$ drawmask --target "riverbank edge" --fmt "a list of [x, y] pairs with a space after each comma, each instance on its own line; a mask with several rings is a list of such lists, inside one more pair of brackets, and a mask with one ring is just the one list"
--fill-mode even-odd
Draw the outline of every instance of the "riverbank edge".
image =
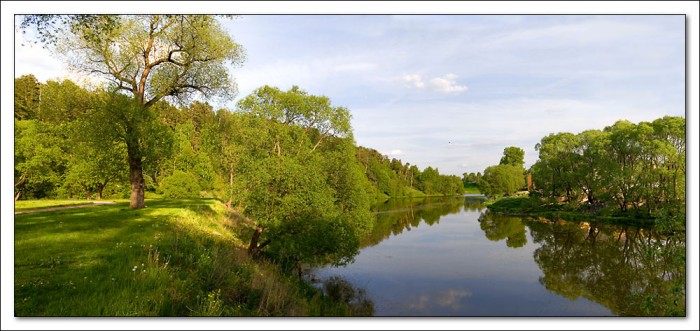
[[[557, 208], [571, 208], [564, 204], [545, 203], [530, 197], [503, 197], [492, 201], [485, 202], [485, 205], [490, 212], [506, 215], [530, 217], [535, 218], [564, 219], [572, 221], [595, 221], [615, 225], [625, 225], [645, 227], [651, 227], [655, 226], [655, 218], [651, 217], [643, 217], [604, 215], [597, 213], [579, 210], [551, 210]], [[537, 204], [532, 203], [537, 201]]]
[[[117, 243], [117, 249], [108, 250], [112, 261], [107, 272], [74, 275], [76, 262], [85, 265], [99, 265], [90, 259], [73, 257], [73, 251], [89, 257], [92, 248], [79, 244], [70, 252], [60, 253], [48, 260], [41, 250], [29, 249], [37, 254], [25, 254], [15, 255], [15, 317], [67, 317], [76, 314], [80, 316], [220, 316], [272, 317], [277, 316], [340, 317], [363, 316], [365, 312], [354, 311], [351, 305], [326, 295], [322, 289], [283, 270], [281, 266], [267, 259], [255, 259], [245, 254], [247, 239], [252, 231], [248, 220], [240, 211], [227, 209], [222, 202], [216, 199], [150, 199], [148, 209], [127, 209], [128, 202], [106, 204], [98, 210], [91, 210], [87, 216], [73, 208], [51, 210], [33, 215], [29, 213], [14, 215], [24, 222], [33, 218], [48, 219], [41, 225], [43, 230], [53, 226], [62, 226], [63, 232], [53, 234], [59, 239], [67, 242], [70, 235], [84, 238], [85, 226], [71, 228], [71, 224], [78, 220], [93, 229], [101, 229], [106, 221], [121, 233], [134, 226], [154, 232], [166, 228], [170, 230], [157, 233], [152, 247], [145, 242], [140, 246], [137, 238], [123, 255], [124, 246]], [[174, 315], [160, 304], [166, 295], [191, 289], [180, 286], [187, 279], [192, 288], [205, 287], [207, 278], [222, 282], [209, 292], [202, 290], [203, 299], [187, 302], [190, 315]], [[99, 311], [70, 310], [71, 304], [57, 305], [47, 304], [48, 310], [30, 304], [30, 298], [51, 294], [52, 298], [73, 296], [78, 297], [89, 306], [97, 306], [94, 296], [116, 290], [120, 295], [109, 300], [111, 305]], [[100, 290], [87, 291], [64, 286], [55, 286], [52, 293], [35, 289], [37, 272], [50, 268], [50, 273], [38, 273], [44, 284], [62, 284], [68, 279], [77, 278], [69, 284], [78, 284], [80, 279], [90, 279]], [[158, 280], [161, 284], [151, 289], [135, 280], [119, 290], [109, 285], [116, 281], [132, 278], [150, 282]], [[234, 305], [225, 304], [227, 294], [243, 298], [258, 298], [258, 302], [247, 307], [244, 302]], [[193, 258], [206, 257], [202, 261], [188, 265], [179, 265], [168, 257], [172, 255], [189, 256]], [[135, 300], [152, 300], [149, 311], [128, 311]], [[20, 247], [31, 239], [27, 231], [19, 230]], [[130, 260], [144, 258], [144, 253], [147, 260], [144, 265]], [[136, 278], [132, 276], [139, 267], [144, 274]], [[166, 242], [177, 242], [174, 253]], [[110, 274], [111, 281], [101, 281], [104, 274]], [[159, 255], [172, 264], [157, 260]], [[26, 292], [29, 286], [35, 291]], [[270, 309], [267, 305], [274, 306], [277, 310]], [[249, 283], [245, 282], [236, 278], [247, 279]], [[96, 204], [78, 205], [90, 207]], [[74, 244], [82, 240], [71, 240]], [[147, 253], [142, 252], [147, 245]]]

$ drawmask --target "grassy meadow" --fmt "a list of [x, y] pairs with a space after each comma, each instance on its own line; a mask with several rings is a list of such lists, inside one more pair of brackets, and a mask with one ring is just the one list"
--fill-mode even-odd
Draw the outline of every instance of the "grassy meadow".
[[354, 314], [347, 305], [332, 301], [319, 290], [282, 271], [273, 263], [249, 258], [245, 249], [250, 229], [246, 219], [233, 212], [226, 211], [222, 203], [213, 199], [167, 200], [146, 200], [147, 208], [132, 210], [125, 201], [112, 205], [15, 215], [15, 316], [304, 316], [342, 316]]

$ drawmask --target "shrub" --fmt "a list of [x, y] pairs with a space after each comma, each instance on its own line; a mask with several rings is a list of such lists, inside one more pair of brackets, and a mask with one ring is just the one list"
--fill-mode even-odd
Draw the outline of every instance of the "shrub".
[[185, 198], [194, 198], [199, 197], [200, 186], [198, 185], [197, 177], [193, 174], [177, 170], [171, 175], [165, 178], [161, 181], [160, 188], [163, 193], [163, 197], [180, 199]]

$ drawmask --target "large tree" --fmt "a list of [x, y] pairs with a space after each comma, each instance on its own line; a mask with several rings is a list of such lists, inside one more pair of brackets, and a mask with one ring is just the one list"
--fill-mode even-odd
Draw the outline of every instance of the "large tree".
[[256, 256], [264, 250], [284, 264], [300, 268], [302, 264], [316, 265], [326, 263], [341, 265], [350, 262], [359, 249], [359, 236], [370, 228], [369, 202], [363, 184], [362, 170], [355, 160], [355, 151], [350, 122], [350, 113], [343, 107], [333, 107], [327, 97], [310, 95], [296, 86], [285, 92], [273, 87], [263, 86], [239, 102], [237, 116], [241, 116], [236, 138], [241, 148], [231, 150], [230, 161], [244, 187], [235, 190], [241, 194], [233, 199], [243, 206], [246, 214], [257, 224], [249, 246], [249, 252]]
[[143, 144], [144, 134], [149, 124], [149, 109], [161, 99], [172, 98], [185, 103], [199, 93], [206, 98], [219, 97], [232, 97], [235, 93], [235, 86], [228, 73], [228, 64], [240, 64], [244, 58], [242, 47], [237, 44], [213, 16], [207, 15], [36, 15], [25, 17], [21, 27], [35, 26], [42, 41], [63, 56], [71, 68], [108, 79], [115, 92], [133, 96], [133, 105], [127, 109], [113, 109], [122, 114], [128, 158], [131, 187], [131, 208], [144, 208]]
[[504, 165], [510, 165], [522, 167], [524, 166], [524, 152], [521, 148], [513, 146], [504, 148], [503, 155], [501, 159], [499, 164]]
[[479, 188], [485, 195], [491, 198], [495, 198], [506, 195], [507, 196], [516, 193], [519, 189], [525, 185], [525, 180], [523, 174], [522, 168], [517, 166], [498, 164], [500, 165], [491, 166], [486, 168], [483, 176], [480, 181]]

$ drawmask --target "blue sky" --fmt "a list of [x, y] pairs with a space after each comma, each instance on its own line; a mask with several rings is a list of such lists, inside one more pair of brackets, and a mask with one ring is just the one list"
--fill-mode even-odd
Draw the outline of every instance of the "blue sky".
[[517, 145], [526, 151], [526, 167], [537, 160], [535, 145], [546, 134], [561, 131], [578, 132], [588, 129], [601, 129], [619, 119], [635, 122], [652, 120], [665, 115], [684, 116], [685, 70], [685, 16], [505, 16], [439, 15], [395, 16], [378, 15], [374, 16], [245, 16], [226, 24], [235, 37], [248, 51], [248, 60], [243, 67], [234, 71], [242, 96], [265, 83], [285, 89], [296, 84], [312, 93], [329, 96], [334, 104], [348, 107], [352, 111], [356, 142], [423, 168], [430, 165], [450, 174], [482, 171], [486, 166], [498, 163], [504, 147]]
[[[488, 166], [498, 163], [505, 147], [516, 146], [525, 150], [526, 168], [537, 160], [536, 143], [547, 134], [562, 131], [577, 133], [587, 129], [601, 129], [617, 120], [650, 121], [666, 115], [685, 116], [685, 17], [680, 15], [285, 15], [243, 15], [237, 19], [224, 21], [224, 25], [246, 50], [247, 62], [231, 71], [239, 86], [239, 99], [265, 84], [286, 89], [296, 84], [310, 93], [329, 97], [334, 105], [350, 108], [356, 142], [420, 167], [436, 166], [441, 173], [460, 175], [465, 172], [481, 172]], [[41, 80], [62, 77], [60, 62], [47, 60], [38, 47], [21, 46], [22, 40], [17, 38], [15, 76], [32, 72]], [[218, 107], [235, 108], [235, 101]]]

